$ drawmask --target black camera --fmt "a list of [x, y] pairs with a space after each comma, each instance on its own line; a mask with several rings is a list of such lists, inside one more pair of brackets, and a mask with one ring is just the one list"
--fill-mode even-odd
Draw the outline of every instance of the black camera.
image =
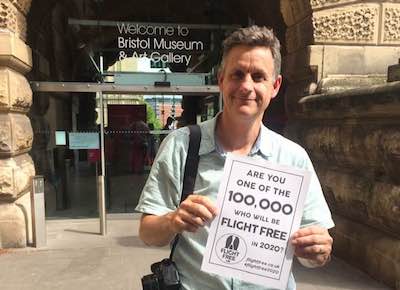
[[178, 271], [176, 266], [174, 262], [170, 259], [163, 259], [162, 261], [155, 263], [151, 265], [151, 270], [153, 274], [150, 274], [142, 277], [142, 284], [143, 290], [181, 290], [181, 284]]

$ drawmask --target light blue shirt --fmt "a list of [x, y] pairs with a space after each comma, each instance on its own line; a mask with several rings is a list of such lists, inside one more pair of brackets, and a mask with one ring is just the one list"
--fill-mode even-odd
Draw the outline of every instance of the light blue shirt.
[[[189, 140], [189, 128], [181, 128], [169, 134], [161, 145], [144, 188], [136, 210], [145, 214], [161, 215], [174, 211], [179, 206], [182, 188], [184, 169]], [[313, 225], [319, 225], [329, 229], [334, 226], [329, 209], [324, 198], [320, 184], [308, 155], [301, 146], [270, 130], [262, 125], [259, 135], [249, 155], [257, 159], [262, 158], [275, 163], [310, 170], [312, 174], [309, 190], [306, 199], [301, 223], [301, 227]], [[184, 290], [221, 290], [230, 289], [267, 290], [268, 288], [238, 280], [226, 278], [216, 275], [202, 272], [200, 268], [210, 226], [205, 226], [194, 233], [184, 232], [181, 237], [175, 250], [173, 259], [176, 263], [180, 273], [182, 284]], [[199, 152], [200, 158], [194, 193], [207, 196], [215, 203], [225, 162], [225, 155], [216, 142], [215, 135], [217, 117], [200, 124], [202, 135]], [[294, 278], [291, 273], [287, 289], [296, 289]]]

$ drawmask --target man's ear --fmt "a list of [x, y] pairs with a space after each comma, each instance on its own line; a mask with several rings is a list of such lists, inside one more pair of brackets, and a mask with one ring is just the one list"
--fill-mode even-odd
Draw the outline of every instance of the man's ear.
[[218, 85], [221, 85], [224, 79], [223, 78], [221, 73], [218, 73]]
[[275, 80], [273, 84], [273, 88], [274, 92], [273, 93], [272, 98], [276, 97], [276, 96], [278, 93], [282, 83], [282, 76], [280, 75], [278, 75]]
[[218, 82], [218, 86], [221, 86], [223, 81], [224, 76], [223, 75], [223, 71], [221, 70], [219, 70], [217, 76]]

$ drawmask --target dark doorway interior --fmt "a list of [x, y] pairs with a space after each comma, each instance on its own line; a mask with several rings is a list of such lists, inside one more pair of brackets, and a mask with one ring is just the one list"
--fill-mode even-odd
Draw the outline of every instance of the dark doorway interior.
[[[109, 82], [111, 77], [101, 73], [99, 59], [102, 55], [104, 71], [118, 63], [121, 50], [118, 46], [118, 29], [114, 22], [124, 21], [134, 23], [142, 23], [154, 26], [158, 23], [180, 25], [190, 27], [187, 40], [201, 41], [204, 46], [202, 50], [192, 50], [190, 62], [170, 62], [166, 65], [152, 64], [155, 68], [172, 72], [208, 73], [207, 84], [216, 84], [217, 65], [221, 56], [221, 43], [226, 34], [235, 27], [257, 24], [273, 27], [283, 45], [282, 51], [285, 55], [285, 25], [280, 12], [280, 1], [233, 0], [218, 0], [186, 1], [170, 0], [162, 1], [150, 0], [145, 3], [140, 1], [83, 0], [49, 1], [34, 0], [28, 16], [28, 43], [32, 49], [34, 66], [28, 77], [30, 80], [45, 81]], [[91, 133], [99, 134], [98, 113], [98, 99], [94, 93], [34, 93], [34, 104], [30, 113], [35, 136], [35, 140], [31, 154], [34, 160], [37, 173], [46, 176], [46, 209], [49, 216], [97, 216], [97, 189], [96, 176], [99, 170], [99, 153], [94, 149], [69, 149], [69, 133], [80, 133], [90, 139]], [[108, 211], [123, 212], [133, 211], [139, 193], [163, 133], [154, 133], [158, 126], [165, 127], [165, 119], [157, 125], [144, 116], [136, 100], [125, 100], [125, 110], [133, 106], [137, 106], [129, 115], [129, 123], [116, 125], [112, 117], [105, 128], [105, 146], [108, 176], [107, 195]], [[180, 125], [194, 123], [211, 117], [217, 113], [220, 106], [218, 97], [204, 94], [204, 96], [183, 96], [179, 103], [182, 110], [174, 121]], [[282, 97], [273, 103], [274, 108], [265, 120], [273, 125], [285, 120], [284, 101]], [[151, 53], [151, 49], [142, 48], [126, 51], [128, 57], [138, 54]], [[67, 145], [58, 145], [55, 132], [65, 132]], [[178, 35], [163, 38], [172, 41], [179, 41]], [[180, 49], [171, 49], [171, 53], [178, 53]], [[150, 112], [147, 106], [145, 113]]]

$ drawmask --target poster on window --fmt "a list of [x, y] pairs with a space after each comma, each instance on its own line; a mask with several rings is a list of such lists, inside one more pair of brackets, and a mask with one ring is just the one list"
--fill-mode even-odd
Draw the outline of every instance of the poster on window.
[[78, 149], [96, 149], [100, 148], [99, 139], [99, 133], [95, 132], [71, 132], [68, 134], [69, 142], [69, 149], [73, 150]]

